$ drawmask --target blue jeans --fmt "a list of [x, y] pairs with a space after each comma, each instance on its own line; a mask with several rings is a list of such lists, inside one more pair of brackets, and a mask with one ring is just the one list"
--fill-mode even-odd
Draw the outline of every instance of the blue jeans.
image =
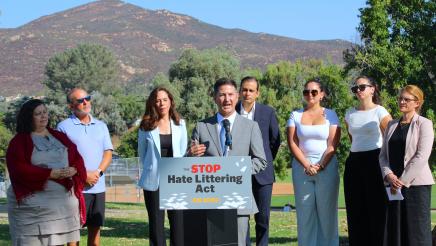
[[[306, 175], [302, 166], [294, 157], [292, 164], [292, 173], [295, 196], [297, 220], [298, 244], [306, 246], [335, 246], [339, 245], [338, 227], [338, 212], [337, 208], [339, 188], [339, 179], [338, 162], [335, 155], [324, 169], [314, 176]], [[306, 157], [310, 162], [314, 164], [318, 162], [321, 156], [316, 156]]]

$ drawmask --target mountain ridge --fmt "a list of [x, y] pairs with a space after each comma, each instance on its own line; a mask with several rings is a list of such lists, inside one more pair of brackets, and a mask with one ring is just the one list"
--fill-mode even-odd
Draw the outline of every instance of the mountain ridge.
[[238, 28], [228, 29], [207, 23], [187, 15], [174, 13], [167, 10], [148, 10], [129, 3], [116, 0], [106, 0], [93, 2], [66, 10], [41, 17], [17, 28], [0, 29], [0, 85], [2, 89], [0, 95], [8, 96], [20, 93], [29, 95], [40, 93], [44, 90], [41, 82], [44, 78], [44, 67], [49, 58], [55, 54], [74, 47], [80, 43], [96, 43], [108, 47], [114, 54], [120, 65], [121, 71], [121, 82], [126, 83], [133, 80], [143, 80], [147, 82], [158, 72], [167, 72], [170, 64], [177, 59], [183, 50], [187, 48], [203, 49], [221, 47], [228, 49], [240, 59], [242, 67], [254, 67], [264, 69], [265, 65], [282, 60], [294, 61], [298, 59], [325, 59], [330, 58], [333, 63], [342, 64], [342, 51], [350, 47], [351, 43], [340, 39], [313, 41], [308, 41], [264, 33], [253, 33]]

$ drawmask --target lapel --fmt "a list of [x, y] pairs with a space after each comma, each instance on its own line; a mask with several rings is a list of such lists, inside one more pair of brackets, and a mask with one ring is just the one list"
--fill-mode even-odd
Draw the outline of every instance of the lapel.
[[410, 148], [410, 144], [414, 144], [416, 143], [411, 143], [412, 139], [411, 138], [416, 135], [417, 127], [417, 121], [419, 116], [416, 112], [411, 121], [411, 122], [406, 138], [405, 155], [405, 160], [409, 160], [410, 158], [409, 156], [411, 152], [407, 150]]
[[179, 135], [180, 135], [178, 130], [178, 126], [176, 125], [175, 124], [173, 120], [171, 118], [170, 123], [171, 135], [172, 141], [173, 155], [176, 154], [177, 156], [179, 151], [180, 147], [176, 145], [179, 144], [180, 140], [181, 139]]
[[388, 130], [387, 128], [388, 132], [386, 138], [387, 142], [386, 140], [386, 145], [397, 127], [399, 123], [399, 120], [398, 119], [394, 119], [392, 124], [390, 128], [389, 126]]
[[258, 121], [257, 120], [260, 116], [260, 107], [258, 103], [256, 101], [254, 106], [255, 108], [255, 110], [253, 118], [254, 121]]
[[243, 102], [239, 101], [238, 102], [236, 105], [235, 109], [238, 114], [241, 114], [241, 109], [242, 111], [241, 103]]
[[241, 117], [244, 117], [237, 114], [234, 121], [231, 132], [233, 144], [234, 145], [236, 140], [237, 143], [238, 141], [238, 133], [241, 133], [242, 131], [241, 127], [244, 127], [240, 124], [241, 122]]
[[158, 150], [159, 154], [160, 155], [161, 155], [160, 140], [159, 132], [159, 128], [157, 127], [151, 131], [150, 132], [151, 135], [156, 148]]
[[222, 156], [223, 154], [221, 148], [220, 142], [218, 134], [217, 125], [218, 124], [217, 119], [217, 115], [213, 116], [215, 117], [212, 117], [206, 126], [210, 136], [218, 152]]

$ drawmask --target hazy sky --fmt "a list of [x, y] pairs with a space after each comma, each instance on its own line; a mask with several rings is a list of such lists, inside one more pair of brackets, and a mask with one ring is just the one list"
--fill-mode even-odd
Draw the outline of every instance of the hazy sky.
[[[308, 40], [343, 39], [349, 41], [356, 42], [358, 38], [357, 28], [359, 21], [359, 8], [365, 7], [365, 0], [213, 0], [127, 0], [126, 2], [148, 9], [166, 9], [173, 12], [189, 15], [204, 22], [227, 28], [238, 28], [253, 32], [261, 32]], [[12, 28], [21, 26], [42, 16], [51, 14], [94, 1], [84, 0], [0, 0], [0, 28]]]

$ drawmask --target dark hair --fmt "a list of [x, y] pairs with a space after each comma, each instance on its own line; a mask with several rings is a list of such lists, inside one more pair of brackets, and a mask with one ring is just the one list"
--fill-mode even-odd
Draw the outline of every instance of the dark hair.
[[240, 89], [241, 89], [244, 83], [250, 81], [255, 81], [256, 83], [256, 89], [259, 90], [259, 83], [255, 77], [251, 76], [247, 76], [243, 78], [242, 79], [240, 85]]
[[169, 113], [170, 118], [174, 121], [176, 125], [180, 125], [180, 116], [176, 109], [173, 95], [166, 88], [162, 87], [156, 87], [150, 94], [146, 102], [144, 115], [140, 124], [140, 128], [145, 131], [149, 131], [155, 129], [160, 119], [160, 115], [156, 109], [156, 104], [157, 96], [158, 92], [162, 91], [166, 92], [171, 102]]
[[319, 78], [312, 78], [308, 80], [307, 80], [305, 84], [304, 85], [304, 89], [310, 83], [316, 83], [320, 89], [321, 92], [324, 92], [324, 96], [321, 101], [321, 103], [326, 103], [328, 100], [329, 91], [328, 90], [324, 85]]
[[21, 106], [21, 107], [19, 112], [17, 116], [16, 128], [16, 132], [19, 133], [30, 133], [34, 130], [33, 121], [33, 112], [37, 107], [41, 105], [45, 105], [43, 101], [38, 99], [31, 99], [27, 101]]
[[372, 97], [372, 102], [376, 104], [381, 105], [382, 103], [381, 99], [380, 94], [379, 88], [376, 82], [373, 78], [366, 76], [360, 76], [355, 79], [355, 83], [360, 79], [364, 79], [368, 81], [371, 86], [373, 86], [374, 90], [374, 93]]
[[311, 82], [318, 84], [319, 87], [321, 92], [325, 92], [326, 94], [326, 89], [324, 85], [322, 83], [319, 78], [315, 78], [311, 79], [307, 80], [307, 81], [304, 85], [304, 89], [309, 83], [313, 83]]
[[214, 97], [218, 92], [219, 88], [224, 85], [229, 85], [234, 86], [234, 87], [237, 91], [237, 86], [235, 81], [231, 79], [225, 78], [219, 78], [215, 83], [213, 87]]

